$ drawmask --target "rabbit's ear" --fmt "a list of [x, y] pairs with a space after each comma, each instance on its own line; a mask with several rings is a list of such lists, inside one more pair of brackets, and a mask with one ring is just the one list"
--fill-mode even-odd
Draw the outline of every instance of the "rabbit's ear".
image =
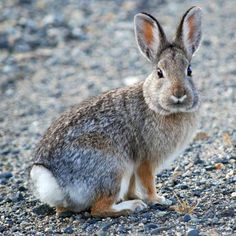
[[180, 23], [176, 34], [175, 43], [176, 43], [186, 51], [189, 58], [190, 59], [199, 46], [201, 38], [201, 18], [202, 12], [200, 8], [198, 7], [191, 7], [183, 16]]
[[154, 62], [160, 49], [166, 42], [166, 37], [164, 32], [162, 28], [156, 19], [152, 16], [146, 13], [140, 13], [136, 15], [135, 14], [134, 21], [135, 35], [137, 42], [139, 48], [141, 52], [149, 61]]

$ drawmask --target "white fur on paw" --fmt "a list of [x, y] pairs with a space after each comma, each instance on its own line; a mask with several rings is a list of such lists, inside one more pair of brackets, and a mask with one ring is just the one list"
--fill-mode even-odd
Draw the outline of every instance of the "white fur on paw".
[[129, 200], [127, 201], [126, 201], [113, 205], [112, 209], [116, 211], [129, 210], [135, 212], [140, 211], [148, 207], [147, 206], [142, 200]]
[[138, 212], [143, 210], [148, 207], [147, 206], [142, 200], [132, 200], [134, 201], [133, 206], [133, 210], [134, 212]]

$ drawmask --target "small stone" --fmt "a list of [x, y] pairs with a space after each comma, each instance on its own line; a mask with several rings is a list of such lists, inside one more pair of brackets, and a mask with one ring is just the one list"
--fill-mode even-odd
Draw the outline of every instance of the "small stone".
[[5, 230], [5, 226], [1, 225], [0, 226], [0, 233], [4, 232]]
[[228, 179], [234, 176], [234, 172], [235, 171], [231, 170], [226, 174], [226, 179]]
[[127, 232], [127, 231], [123, 225], [121, 225], [118, 230], [119, 234], [125, 234], [126, 236]]
[[10, 199], [12, 202], [17, 202], [25, 200], [24, 199], [23, 195], [19, 192], [15, 193], [17, 194], [11, 196]]
[[187, 236], [199, 236], [199, 231], [196, 229], [191, 229], [187, 232]]
[[[152, 213], [150, 212], [146, 212], [142, 214], [142, 219], [146, 218], [147, 219], [151, 219], [152, 215]], [[153, 205], [149, 207], [152, 209], [156, 209], [152, 207], [156, 205]]]
[[229, 162], [229, 160], [225, 158], [219, 158], [215, 160], [216, 165], [217, 163], [228, 164]]
[[34, 208], [33, 209], [32, 211], [37, 215], [47, 215], [54, 214], [54, 210], [51, 208], [46, 204], [43, 204], [39, 206]]
[[197, 197], [201, 197], [202, 193], [202, 191], [197, 189], [193, 190], [193, 195]]
[[6, 34], [2, 35], [1, 33], [0, 38], [0, 49], [8, 49], [10, 45], [9, 44], [8, 38]]
[[154, 210], [158, 210], [163, 211], [169, 208], [167, 205], [163, 205], [156, 203], [158, 204], [154, 204], [149, 207]]
[[157, 224], [149, 223], [151, 224], [146, 224], [145, 227], [146, 230], [150, 230], [158, 228], [158, 225]]
[[21, 186], [17, 189], [22, 192], [23, 192], [27, 190], [28, 189], [23, 186]]
[[235, 213], [234, 214], [234, 209], [233, 208], [229, 208], [224, 210], [223, 210], [220, 215], [223, 217], [234, 217]]
[[6, 185], [7, 184], [7, 180], [5, 179], [0, 179], [0, 185]]
[[225, 168], [224, 165], [225, 164], [220, 163], [216, 163], [214, 167], [215, 167], [216, 170], [220, 170]]
[[71, 234], [74, 232], [73, 228], [70, 226], [66, 228], [63, 230], [64, 233]]
[[177, 187], [181, 189], [182, 190], [188, 189], [189, 188], [187, 184], [180, 184], [175, 187]]
[[215, 167], [213, 166], [207, 166], [204, 168], [208, 171], [216, 170], [215, 169]]
[[11, 172], [4, 172], [0, 174], [0, 179], [8, 179], [12, 177], [13, 176]]
[[[102, 230], [106, 232], [114, 223], [115, 222], [110, 222], [112, 223], [105, 224], [102, 228]], [[96, 220], [95, 224], [97, 222]]]
[[233, 144], [232, 139], [229, 133], [228, 132], [224, 132], [223, 137], [223, 141], [226, 146], [232, 146]]
[[231, 193], [231, 197], [234, 198], [236, 198], [236, 192], [232, 192], [234, 193]]
[[90, 218], [90, 213], [88, 212], [84, 212], [84, 216], [88, 218], [89, 216]]
[[95, 235], [96, 236], [106, 236], [107, 235], [106, 231], [100, 230], [96, 232]]
[[194, 160], [194, 164], [198, 165], [199, 164], [200, 165], [205, 163], [203, 160], [198, 157], [199, 158], [197, 158]]
[[183, 221], [186, 222], [190, 221], [191, 220], [191, 216], [189, 214], [185, 214], [183, 218]]
[[61, 218], [68, 218], [72, 216], [73, 214], [73, 212], [71, 211], [62, 211], [64, 212], [57, 213], [57, 216]]
[[157, 217], [162, 217], [168, 214], [170, 212], [164, 211], [160, 211], [157, 213], [156, 214]]
[[152, 235], [161, 235], [159, 234], [163, 231], [166, 231], [170, 228], [164, 227], [160, 227], [156, 229], [154, 229], [149, 233]]

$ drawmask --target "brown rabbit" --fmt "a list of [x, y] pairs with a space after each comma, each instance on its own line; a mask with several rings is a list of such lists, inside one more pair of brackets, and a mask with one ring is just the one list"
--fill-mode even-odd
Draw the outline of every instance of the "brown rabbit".
[[199, 96], [193, 82], [190, 64], [193, 54], [199, 46], [201, 35], [201, 10], [197, 7], [192, 7], [184, 14], [178, 27], [174, 41], [168, 41], [160, 23], [152, 16], [145, 13], [136, 14], [134, 21], [136, 37], [140, 51], [153, 65], [153, 71], [145, 81], [129, 87], [113, 90], [93, 98], [73, 108], [64, 114], [52, 124], [36, 148], [33, 167], [30, 174], [35, 196], [43, 202], [55, 207], [58, 213], [67, 210], [79, 212], [90, 208], [92, 216], [119, 216], [143, 209], [147, 207], [146, 203], [166, 203], [165, 199], [157, 195], [155, 185], [155, 174], [161, 170], [181, 152], [191, 140], [198, 121]]

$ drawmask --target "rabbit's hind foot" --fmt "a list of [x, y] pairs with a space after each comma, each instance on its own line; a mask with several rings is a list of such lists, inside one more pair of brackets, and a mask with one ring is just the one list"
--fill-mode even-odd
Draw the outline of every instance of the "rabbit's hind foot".
[[103, 197], [96, 201], [94, 205], [92, 206], [91, 211], [91, 215], [95, 217], [117, 217], [131, 214], [134, 212], [142, 211], [143, 209], [147, 208], [147, 205], [141, 200], [132, 200], [124, 201], [120, 203], [115, 203], [115, 198], [111, 197]]

